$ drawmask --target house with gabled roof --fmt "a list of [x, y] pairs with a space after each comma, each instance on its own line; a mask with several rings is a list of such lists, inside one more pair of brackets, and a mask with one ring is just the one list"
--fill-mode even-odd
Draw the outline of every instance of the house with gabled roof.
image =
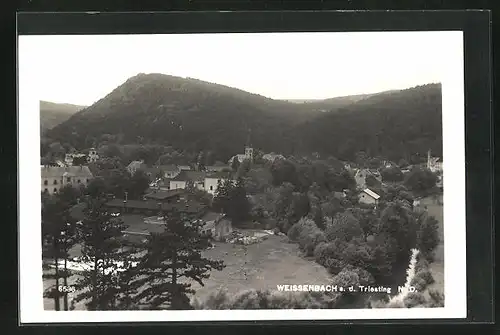
[[360, 203], [369, 204], [377, 204], [380, 198], [380, 195], [379, 195], [373, 191], [367, 188], [366, 187], [359, 195], [359, 201]]
[[170, 180], [170, 190], [184, 189], [191, 185], [197, 189], [204, 190], [204, 185], [205, 177], [206, 173], [201, 171], [181, 171], [178, 175]]
[[230, 172], [218, 172], [214, 173], [208, 173], [205, 177], [204, 187], [205, 191], [212, 195], [216, 194], [218, 183], [221, 182], [227, 179], [233, 179], [232, 177], [232, 173]]

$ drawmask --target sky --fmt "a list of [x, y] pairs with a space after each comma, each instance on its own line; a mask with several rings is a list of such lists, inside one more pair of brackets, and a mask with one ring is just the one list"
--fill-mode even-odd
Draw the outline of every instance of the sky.
[[19, 59], [29, 59], [30, 70], [37, 81], [40, 100], [88, 106], [102, 98], [131, 77], [139, 73], [160, 73], [183, 77], [190, 77], [233, 87], [275, 99], [323, 99], [356, 94], [373, 93], [395, 89], [402, 89], [424, 84], [441, 82], [443, 65], [456, 46], [449, 43], [447, 32], [360, 32], [356, 33], [304, 33], [136, 35], [21, 36], [19, 40]]

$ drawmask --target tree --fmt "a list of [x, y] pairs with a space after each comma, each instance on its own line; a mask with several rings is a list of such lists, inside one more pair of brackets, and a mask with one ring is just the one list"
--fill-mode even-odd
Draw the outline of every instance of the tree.
[[409, 165], [407, 161], [403, 158], [399, 160], [398, 164], [399, 168], [404, 169], [402, 168], [406, 168]]
[[248, 218], [250, 210], [250, 204], [247, 197], [245, 188], [244, 183], [242, 178], [238, 178], [235, 185], [229, 189], [229, 200], [228, 205], [225, 211], [234, 224], [237, 225], [241, 223]]
[[85, 300], [88, 310], [110, 310], [117, 309], [121, 299], [122, 271], [128, 270], [132, 265], [131, 252], [123, 248], [123, 232], [126, 228], [121, 219], [111, 216], [105, 206], [105, 199], [88, 197], [85, 202], [84, 217], [79, 229], [79, 236], [82, 246], [82, 254], [81, 261], [88, 263], [90, 267], [82, 272], [82, 277], [74, 284], [77, 292], [75, 302]]
[[182, 215], [178, 211], [174, 211], [165, 216], [164, 213], [159, 214], [165, 217], [165, 230], [161, 233], [153, 233], [148, 239], [145, 253], [139, 260], [138, 266], [131, 270], [132, 280], [131, 287], [137, 292], [132, 299], [136, 304], [147, 305], [153, 309], [189, 309], [190, 307], [188, 295], [195, 292], [186, 280], [193, 280], [203, 286], [203, 280], [209, 278], [211, 270], [221, 270], [225, 267], [222, 261], [211, 260], [203, 257], [201, 252], [209, 246], [209, 238], [201, 234], [201, 226], [190, 218]]
[[376, 179], [373, 175], [370, 174], [366, 176], [365, 181], [366, 182], [366, 186], [373, 188], [374, 187], [378, 187], [380, 185], [380, 181]]
[[232, 190], [234, 186], [233, 181], [229, 179], [222, 180], [218, 180], [217, 184], [217, 188], [215, 192], [213, 201], [212, 208], [218, 212], [227, 214], [228, 207], [230, 206], [230, 195]]
[[339, 239], [348, 242], [354, 238], [358, 237], [363, 235], [363, 231], [361, 227], [360, 223], [352, 213], [347, 212], [336, 214], [331, 223], [328, 223], [325, 230], [327, 239], [331, 241], [335, 239]]
[[81, 156], [78, 156], [73, 158], [72, 165], [75, 166], [82, 166], [87, 165], [87, 156], [85, 155]]
[[427, 257], [432, 256], [432, 253], [439, 243], [440, 241], [438, 230], [439, 228], [439, 222], [435, 218], [431, 216], [427, 216], [421, 223], [419, 228], [417, 232], [417, 248]]
[[317, 226], [322, 230], [326, 229], [325, 228], [325, 220], [321, 206], [317, 206], [314, 212], [314, 221]]
[[52, 157], [62, 158], [66, 152], [65, 148], [63, 146], [60, 142], [54, 142], [49, 145], [49, 152], [54, 156]]
[[403, 181], [404, 176], [403, 175], [402, 171], [397, 167], [388, 167], [390, 168], [385, 168], [381, 170], [381, 172], [382, 180], [386, 182], [398, 182]]
[[[68, 310], [68, 304], [67, 295], [59, 289], [62, 280], [64, 285], [67, 286], [67, 280], [70, 275], [67, 266], [68, 251], [75, 243], [75, 220], [70, 217], [69, 210], [70, 204], [57, 196], [42, 198], [42, 238], [44, 246], [49, 246], [48, 255], [54, 266], [54, 273], [45, 274], [44, 278], [55, 279], [55, 285], [43, 293], [45, 297], [53, 298], [55, 302], [55, 310], [60, 310], [60, 299], [62, 296], [64, 304], [63, 309]], [[63, 269], [61, 270], [60, 260], [63, 260]]]
[[[102, 151], [104, 157], [116, 157], [123, 158], [123, 153], [119, 146], [113, 143], [108, 143], [102, 147], [100, 151]], [[109, 134], [105, 134], [102, 136], [106, 135], [110, 136]]]
[[141, 199], [144, 194], [149, 187], [149, 178], [142, 170], [138, 170], [130, 177], [129, 182], [127, 189], [130, 199]]
[[388, 237], [387, 243], [389, 253], [393, 253], [396, 264], [403, 264], [407, 263], [412, 248], [416, 246], [418, 224], [412, 212], [411, 207], [399, 201], [388, 203], [381, 213], [378, 227], [376, 227], [376, 234], [383, 234]]
[[240, 178], [245, 177], [246, 177], [249, 172], [251, 168], [251, 161], [246, 159], [239, 165], [236, 175]]
[[424, 194], [436, 186], [437, 177], [434, 173], [427, 169], [417, 168], [413, 168], [407, 175], [403, 183], [412, 191], [418, 194]]
[[271, 166], [271, 172], [273, 179], [273, 184], [276, 186], [282, 185], [284, 183], [289, 183], [295, 186], [298, 184], [298, 178], [297, 169], [295, 165], [290, 161], [288, 160], [276, 159]]

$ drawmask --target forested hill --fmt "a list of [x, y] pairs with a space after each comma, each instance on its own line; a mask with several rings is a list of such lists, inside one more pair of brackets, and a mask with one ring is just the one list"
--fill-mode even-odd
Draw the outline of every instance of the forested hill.
[[45, 101], [40, 101], [40, 126], [42, 131], [48, 130], [61, 123], [69, 119], [72, 115], [86, 107], [69, 104], [56, 103]]
[[124, 142], [147, 143], [156, 143], [184, 147], [188, 150], [201, 150], [210, 148], [219, 153], [223, 158], [242, 150], [248, 136], [248, 128], [252, 133], [252, 141], [255, 146], [271, 149], [276, 147], [283, 150], [283, 133], [294, 125], [311, 118], [318, 114], [300, 105], [271, 99], [232, 88], [193, 79], [189, 79], [159, 74], [140, 74], [129, 79], [105, 97], [72, 117], [66, 122], [53, 129], [48, 136], [61, 142], [69, 140], [74, 147], [89, 147], [104, 134], [120, 135]]
[[380, 156], [392, 159], [409, 158], [415, 155], [425, 156], [427, 150], [431, 149], [434, 155], [442, 155], [442, 123], [441, 84], [429, 84], [400, 91], [393, 91], [375, 95], [345, 107], [335, 113], [327, 113], [304, 123], [295, 129], [297, 142], [296, 146], [305, 150], [310, 149], [329, 154], [342, 159], [353, 160], [357, 152], [363, 151], [370, 157]]
[[251, 130], [251, 139], [253, 146], [267, 152], [273, 151], [285, 154], [320, 151], [349, 158], [358, 150], [366, 149], [372, 154], [389, 153], [399, 155], [393, 149], [403, 151], [405, 143], [409, 143], [421, 153], [431, 148], [436, 155], [441, 149], [441, 124], [440, 85], [430, 85], [399, 92], [389, 92], [361, 98], [354, 98], [343, 104], [331, 104], [335, 99], [324, 100], [337, 113], [323, 113], [318, 110], [318, 102], [297, 103], [275, 100], [233, 88], [192, 79], [158, 74], [140, 74], [131, 78], [93, 105], [82, 110], [48, 132], [50, 140], [68, 144], [78, 149], [98, 145], [103, 136], [114, 135], [122, 143], [159, 144], [193, 152], [209, 150], [216, 154], [217, 159], [224, 160], [237, 153], [241, 153]]

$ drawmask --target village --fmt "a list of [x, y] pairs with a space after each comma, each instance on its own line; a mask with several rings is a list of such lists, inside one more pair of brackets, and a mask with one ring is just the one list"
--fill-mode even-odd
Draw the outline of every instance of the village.
[[[110, 196], [106, 205], [112, 215], [120, 217], [128, 227], [123, 233], [135, 241], [145, 241], [148, 235], [162, 231], [164, 222], [158, 213], [167, 213], [174, 210], [192, 215], [203, 222], [202, 232], [211, 236], [215, 241], [245, 244], [256, 243], [273, 234], [285, 234], [254, 220], [251, 226], [261, 229], [234, 229], [231, 221], [225, 214], [211, 210], [209, 205], [193, 199], [189, 195], [188, 189], [195, 189], [207, 194], [212, 199], [217, 193], [217, 188], [223, 180], [236, 180], [236, 174], [233, 168], [236, 159], [239, 164], [254, 162], [254, 149], [248, 144], [244, 149], [244, 154], [236, 154], [225, 164], [219, 162], [212, 166], [206, 166], [201, 169], [195, 165], [157, 165], [149, 166], [142, 160], [132, 161], [125, 167], [131, 177], [141, 170], [148, 178], [149, 186], [140, 200], [127, 199], [127, 190], [122, 197]], [[87, 165], [98, 161], [104, 157], [98, 154], [96, 148], [90, 148], [86, 153], [67, 153], [63, 160], [56, 161], [56, 166], [41, 166], [42, 193], [55, 194], [63, 187], [69, 185], [73, 187], [86, 187], [95, 177]], [[352, 176], [357, 184], [354, 193], [359, 203], [376, 206], [379, 201], [383, 200], [377, 192], [371, 189], [368, 180], [381, 186], [387, 186], [387, 182], [382, 181], [380, 170], [398, 166], [392, 161], [382, 161], [380, 168], [360, 168], [352, 167], [352, 163], [344, 162], [344, 167]], [[442, 188], [442, 163], [439, 158], [432, 157], [429, 150], [427, 160], [423, 166], [438, 175], [437, 187]], [[283, 155], [274, 153], [262, 154], [262, 161], [268, 164], [272, 164], [279, 160], [287, 160]], [[83, 220], [81, 204], [73, 207], [72, 214], [76, 219]], [[353, 195], [353, 191], [346, 189], [335, 193], [336, 197], [340, 199]], [[410, 172], [413, 166], [406, 166], [401, 170], [404, 175]], [[419, 205], [419, 198], [414, 198], [411, 204], [412, 208]], [[247, 197], [251, 199], [253, 195], [248, 193]]]

